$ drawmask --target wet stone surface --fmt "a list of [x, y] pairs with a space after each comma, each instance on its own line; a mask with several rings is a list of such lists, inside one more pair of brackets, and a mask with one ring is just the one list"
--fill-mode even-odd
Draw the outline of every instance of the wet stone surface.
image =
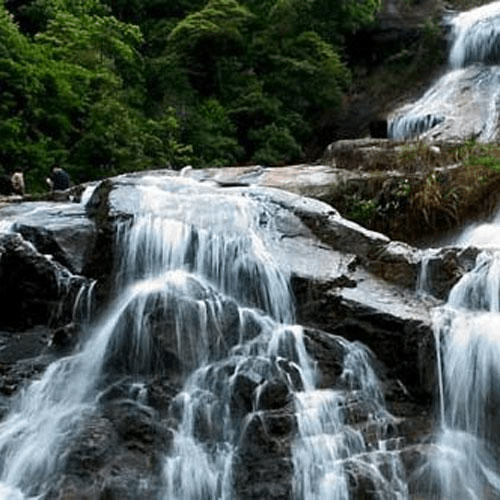
[[[72, 306], [81, 286], [92, 282], [86, 276], [98, 278], [95, 291], [96, 310], [119, 304], [118, 283], [127, 283], [129, 268], [114, 275], [122, 250], [117, 246], [118, 236], [142, 220], [136, 206], [151, 197], [152, 209], [170, 221], [166, 226], [159, 217], [152, 235], [166, 237], [174, 231], [177, 236], [168, 244], [177, 250], [185, 243], [184, 273], [161, 278], [169, 283], [168, 293], [138, 265], [149, 255], [155, 255], [155, 242], [136, 258], [138, 281], [136, 299], [129, 299], [115, 326], [120, 332], [107, 345], [90, 415], [82, 420], [80, 432], [67, 448], [64, 466], [56, 475], [46, 498], [147, 498], [167, 489], [169, 462], [185, 435], [187, 401], [201, 398], [193, 437], [202, 449], [217, 450], [217, 440], [231, 428], [237, 442], [232, 464], [234, 499], [288, 499], [293, 497], [294, 452], [298, 431], [296, 395], [307, 390], [298, 328], [280, 332], [280, 340], [270, 344], [273, 321], [264, 312], [270, 303], [262, 290], [293, 296], [294, 322], [303, 325], [304, 351], [310, 357], [318, 391], [347, 392], [341, 411], [346, 424], [356, 427], [370, 451], [381, 431], [369, 420], [379, 407], [352, 391], [345, 367], [351, 343], [362, 342], [371, 350], [370, 358], [395, 421], [382, 434], [403, 450], [428, 439], [433, 424], [429, 405], [434, 387], [433, 358], [434, 347], [428, 311], [440, 301], [416, 296], [415, 283], [422, 256], [419, 252], [345, 220], [327, 204], [273, 188], [251, 185], [268, 173], [259, 171], [221, 172], [217, 179], [171, 181], [174, 174], [149, 173], [110, 179], [95, 194], [83, 216], [81, 207], [41, 205], [37, 217], [28, 216], [36, 206], [3, 209], [21, 232], [1, 235], [0, 294], [6, 305], [13, 295], [20, 303], [5, 317], [0, 340], [1, 393], [5, 395], [5, 414], [12, 398], [27, 381], [41, 378], [50, 361], [84, 348], [90, 337], [112, 325], [84, 327], [72, 317]], [[249, 251], [258, 264], [242, 261], [241, 270], [225, 281], [215, 279], [215, 271], [209, 270], [203, 280], [184, 276], [205, 265], [199, 249], [207, 245], [214, 260], [228, 251], [235, 253], [218, 264], [223, 270]], [[470, 265], [475, 256], [450, 252], [435, 255], [432, 266], [444, 269], [435, 286], [438, 298]], [[370, 478], [365, 481], [353, 466], [354, 490], [362, 495], [374, 488]], [[80, 242], [74, 257], [71, 245], [50, 246], [55, 242], [70, 241], [72, 222]], [[53, 215], [66, 208], [64, 230], [50, 225]], [[211, 338], [206, 351], [199, 350], [200, 330]], [[272, 312], [284, 315], [285, 305], [276, 303]], [[279, 289], [272, 280], [282, 274], [286, 279]], [[41, 317], [44, 328], [26, 328]], [[198, 363], [210, 361], [206, 368], [190, 373]], [[70, 285], [69, 289], [57, 285], [61, 275]], [[403, 462], [410, 470], [414, 461], [404, 458]], [[52, 233], [44, 231], [44, 216]], [[144, 344], [144, 327], [151, 338]], [[401, 265], [399, 278], [392, 271]], [[219, 213], [210, 208], [216, 201]]]

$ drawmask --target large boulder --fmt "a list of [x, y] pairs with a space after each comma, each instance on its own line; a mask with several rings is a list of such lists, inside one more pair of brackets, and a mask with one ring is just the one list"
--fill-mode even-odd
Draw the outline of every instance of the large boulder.
[[13, 328], [22, 329], [40, 324], [48, 324], [53, 326], [65, 324], [71, 321], [76, 298], [81, 289], [89, 283], [87, 279], [73, 274], [50, 256], [39, 253], [32, 244], [23, 239], [20, 234], [8, 233], [0, 233], [0, 303], [2, 303], [4, 313], [0, 319], [0, 328]]
[[0, 229], [6, 229], [21, 234], [25, 240], [30, 242], [42, 254], [50, 255], [58, 262], [76, 274], [82, 273], [93, 247], [96, 234], [94, 224], [86, 215], [83, 205], [76, 203], [25, 202], [8, 204], [0, 208], [2, 215], [2, 225]]

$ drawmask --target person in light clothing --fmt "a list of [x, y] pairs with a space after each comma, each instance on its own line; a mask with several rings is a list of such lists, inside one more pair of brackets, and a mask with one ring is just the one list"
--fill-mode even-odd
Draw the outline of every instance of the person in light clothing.
[[12, 192], [15, 194], [23, 196], [25, 193], [25, 185], [23, 173], [20, 169], [16, 169], [13, 174], [12, 174], [10, 179], [12, 188]]

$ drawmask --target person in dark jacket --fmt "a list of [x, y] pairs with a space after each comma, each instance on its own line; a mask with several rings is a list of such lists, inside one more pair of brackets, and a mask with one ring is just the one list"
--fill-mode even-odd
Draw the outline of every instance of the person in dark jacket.
[[60, 191], [68, 189], [71, 185], [70, 177], [68, 173], [56, 164], [51, 168], [51, 174], [47, 181], [52, 191]]

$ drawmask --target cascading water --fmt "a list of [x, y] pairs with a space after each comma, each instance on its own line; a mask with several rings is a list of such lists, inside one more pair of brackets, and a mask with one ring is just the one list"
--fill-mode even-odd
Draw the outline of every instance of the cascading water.
[[[403, 500], [408, 498], [408, 490], [404, 473], [395, 444], [384, 438], [383, 429], [395, 421], [384, 409], [382, 394], [378, 381], [371, 367], [368, 351], [362, 345], [348, 343], [342, 339], [337, 339], [345, 351], [343, 370], [335, 389], [317, 390], [311, 380], [304, 391], [296, 394], [298, 437], [294, 447], [295, 492], [296, 498], [311, 500], [347, 500], [353, 496], [352, 483], [362, 480], [368, 485], [374, 499], [384, 500], [388, 499]], [[354, 407], [368, 412], [368, 422], [376, 431], [376, 439], [368, 444], [362, 432], [348, 418]]]
[[[366, 347], [336, 337], [342, 367], [334, 387], [318, 389], [314, 365], [306, 352], [302, 327], [293, 324], [294, 308], [286, 266], [275, 261], [269, 248], [276, 235], [265, 201], [245, 196], [237, 191], [224, 195], [185, 178], [161, 180], [145, 177], [132, 198], [134, 217], [116, 223], [116, 247], [119, 252], [115, 268], [116, 297], [104, 318], [88, 327], [87, 342], [73, 354], [51, 364], [41, 378], [26, 388], [0, 427], [0, 494], [6, 499], [44, 498], [64, 469], [67, 445], [77, 437], [86, 420], [98, 411], [106, 381], [116, 373], [131, 374], [139, 386], [143, 377], [173, 373], [184, 385], [170, 406], [169, 421], [176, 422], [173, 441], [164, 454], [160, 473], [158, 498], [190, 500], [238, 498], [234, 490], [235, 462], [241, 440], [254, 417], [264, 416], [266, 393], [271, 385], [284, 388], [292, 397], [299, 432], [293, 447], [293, 494], [297, 499], [312, 500], [328, 499], [347, 500], [352, 497], [352, 484], [360, 481], [368, 484], [373, 497], [381, 500], [409, 498], [395, 441], [385, 439], [385, 429], [395, 421], [384, 409], [381, 393]], [[252, 397], [242, 407], [233, 404], [243, 389], [248, 387]]]
[[406, 105], [392, 113], [389, 119], [389, 137], [399, 140], [411, 138], [452, 139], [466, 139], [472, 137], [485, 142], [494, 140], [498, 133], [500, 85], [500, 51], [499, 47], [500, 33], [500, 2], [497, 1], [450, 18], [452, 42], [449, 57], [449, 72], [442, 76], [417, 102]]
[[[500, 402], [500, 345], [498, 334], [500, 327], [500, 254], [498, 250], [498, 223], [500, 219], [498, 215], [492, 222], [472, 225], [463, 232], [456, 241], [460, 244], [486, 248], [477, 257], [475, 268], [461, 278], [451, 291], [446, 304], [435, 309], [432, 318], [436, 344], [438, 409], [437, 416], [439, 423], [434, 446], [421, 470], [417, 481], [419, 494], [428, 500], [479, 500], [500, 498], [500, 478], [498, 456], [500, 421], [497, 413]], [[427, 255], [431, 256], [433, 251], [429, 250]]]
[[499, 363], [500, 357], [500, 345], [498, 341], [498, 331], [500, 327], [500, 255], [485, 251], [479, 256], [475, 269], [463, 277], [452, 290], [446, 305], [434, 311], [433, 319], [438, 353], [439, 372], [440, 424], [435, 450], [424, 468], [422, 487], [428, 498], [439, 500], [450, 498], [464, 500], [500, 498], [500, 479], [496, 454], [500, 424], [497, 413], [500, 397], [498, 390], [500, 379]]
[[[0, 427], [0, 492], [6, 500], [15, 500], [33, 496], [45, 489], [52, 478], [52, 474], [60, 465], [64, 452], [64, 444], [75, 430], [84, 414], [93, 410], [89, 396], [100, 374], [93, 371], [96, 359], [101, 359], [104, 353], [102, 338], [110, 328], [110, 324], [105, 324], [102, 329], [103, 333], [91, 341], [82, 352], [62, 359], [51, 364], [41, 379], [33, 383], [22, 392], [15, 402], [11, 411]], [[90, 287], [83, 287], [74, 306], [75, 316], [91, 307], [88, 295]]]
[[449, 61], [451, 67], [455, 69], [462, 68], [473, 63], [499, 64], [500, 60], [500, 2], [496, 1], [464, 13], [459, 14], [452, 20], [453, 32], [453, 44], [450, 52]]

